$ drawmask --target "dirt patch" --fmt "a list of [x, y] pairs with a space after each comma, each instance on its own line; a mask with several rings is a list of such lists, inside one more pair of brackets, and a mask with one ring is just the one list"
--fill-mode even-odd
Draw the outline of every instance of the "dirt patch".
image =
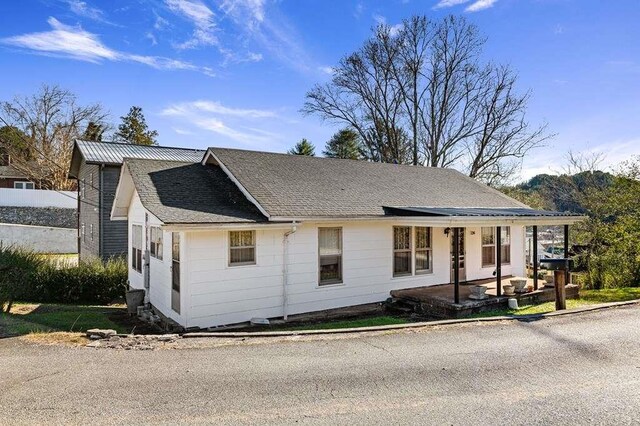
[[61, 345], [59, 344], [70, 346], [85, 346], [89, 341], [84, 333], [56, 332], [51, 332], [49, 333], [31, 333], [21, 337], [20, 339], [31, 343], [47, 345]]
[[126, 309], [118, 309], [112, 311], [107, 314], [108, 319], [116, 324], [128, 333], [138, 335], [156, 335], [164, 333], [159, 327], [140, 320], [136, 315], [131, 315], [127, 313]]

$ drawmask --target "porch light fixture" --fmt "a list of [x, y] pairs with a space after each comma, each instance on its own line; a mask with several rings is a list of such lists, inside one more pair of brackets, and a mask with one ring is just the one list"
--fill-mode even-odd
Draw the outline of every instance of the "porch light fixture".
[[451, 230], [451, 229], [452, 228], [448, 227], [444, 229], [444, 234], [448, 236]]

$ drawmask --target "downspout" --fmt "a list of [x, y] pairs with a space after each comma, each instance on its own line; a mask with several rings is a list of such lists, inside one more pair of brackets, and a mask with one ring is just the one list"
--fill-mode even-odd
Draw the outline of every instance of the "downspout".
[[288, 317], [288, 305], [287, 278], [288, 270], [287, 266], [288, 252], [288, 237], [296, 232], [297, 228], [296, 223], [294, 222], [291, 230], [284, 233], [282, 242], [283, 246], [282, 280], [283, 300], [283, 319], [286, 321]]

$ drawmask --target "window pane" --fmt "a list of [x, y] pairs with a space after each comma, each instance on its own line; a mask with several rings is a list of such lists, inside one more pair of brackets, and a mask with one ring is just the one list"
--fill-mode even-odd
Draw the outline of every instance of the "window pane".
[[180, 234], [177, 232], [173, 232], [172, 235], [172, 258], [175, 262], [180, 260]]
[[482, 245], [495, 244], [495, 237], [494, 228], [490, 227], [482, 227], [481, 231], [482, 237]]
[[230, 253], [230, 264], [247, 263], [255, 263], [255, 258], [254, 256], [255, 252], [255, 248], [251, 247], [246, 248], [231, 248]]
[[342, 271], [341, 263], [342, 255], [332, 255], [330, 256], [322, 256], [320, 259], [320, 283], [334, 282], [339, 282], [342, 280], [341, 269]]
[[431, 269], [431, 250], [422, 250], [420, 251], [416, 251], [416, 271], [427, 271]]
[[502, 227], [501, 230], [501, 244], [504, 245], [509, 245], [510, 243], [510, 227]]
[[230, 247], [241, 247], [254, 246], [254, 231], [230, 231]]
[[326, 255], [341, 255], [341, 228], [319, 228], [319, 252], [321, 256]]
[[509, 264], [510, 262], [510, 245], [504, 245], [502, 246], [501, 247], [501, 263], [505, 264]]
[[394, 275], [398, 275], [411, 274], [411, 252], [409, 251], [407, 252], [398, 252], [394, 253]]
[[399, 250], [406, 249], [411, 250], [411, 227], [394, 227], [394, 249]]
[[425, 227], [415, 227], [416, 239], [416, 249], [423, 249], [430, 248], [431, 244], [431, 228]]
[[482, 247], [482, 262], [483, 266], [487, 266], [494, 265], [495, 263], [495, 246], [489, 246], [485, 247]]

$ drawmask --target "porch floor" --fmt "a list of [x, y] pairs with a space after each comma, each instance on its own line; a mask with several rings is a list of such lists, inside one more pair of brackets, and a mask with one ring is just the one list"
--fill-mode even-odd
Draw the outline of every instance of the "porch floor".
[[[531, 292], [507, 296], [496, 297], [496, 279], [486, 279], [466, 282], [460, 284], [460, 303], [456, 304], [454, 300], [454, 284], [446, 284], [397, 290], [391, 291], [392, 298], [413, 306], [415, 312], [425, 315], [444, 318], [459, 318], [483, 311], [499, 309], [507, 306], [509, 297], [519, 299], [519, 306], [555, 300], [555, 288], [544, 287], [544, 281], [539, 279], [539, 289]], [[482, 285], [488, 288], [486, 293], [489, 297], [482, 300], [470, 300], [471, 288], [476, 285]], [[566, 298], [578, 298], [578, 286], [569, 283], [566, 287]], [[508, 284], [513, 277], [508, 276], [502, 279], [502, 285]], [[528, 279], [527, 284], [533, 285], [533, 279]]]

